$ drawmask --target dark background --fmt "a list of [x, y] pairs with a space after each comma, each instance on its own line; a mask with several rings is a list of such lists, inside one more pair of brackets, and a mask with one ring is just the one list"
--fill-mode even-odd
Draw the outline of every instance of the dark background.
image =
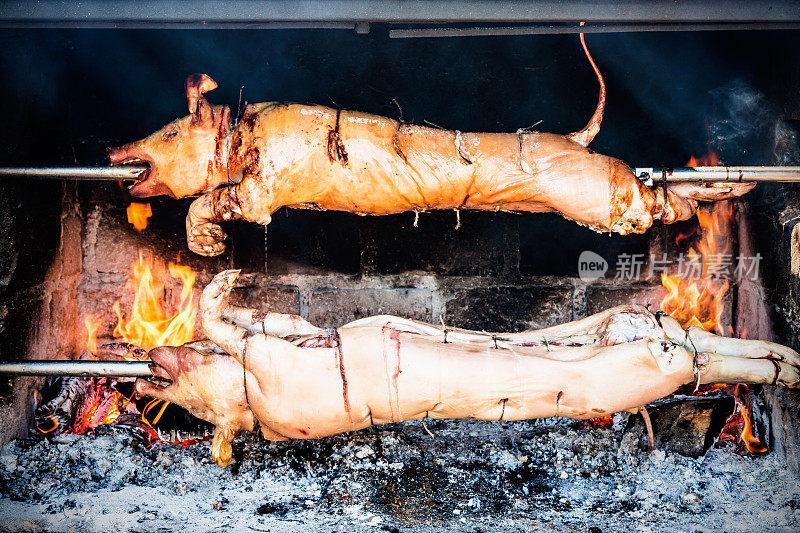
[[[138, 139], [187, 112], [182, 82], [189, 73], [208, 72], [220, 85], [208, 98], [236, 109], [241, 86], [244, 102], [279, 100], [325, 104], [401, 118], [410, 121], [466, 131], [512, 131], [542, 121], [536, 129], [563, 134], [583, 128], [596, 105], [598, 86], [575, 35], [422, 39], [388, 39], [388, 26], [374, 24], [366, 36], [345, 30], [89, 30], [20, 29], [0, 31], [1, 165], [104, 164], [105, 148]], [[608, 102], [601, 131], [591, 148], [622, 159], [632, 166], [684, 164], [691, 154], [703, 154], [712, 145], [728, 164], [772, 164], [788, 154], [777, 154], [773, 131], [780, 118], [799, 119], [800, 32], [740, 32], [589, 34], [586, 40], [608, 84]], [[268, 257], [255, 245], [263, 240], [263, 231], [249, 224], [232, 227], [232, 261], [246, 268], [266, 269], [272, 273], [337, 272], [349, 274], [392, 274], [421, 269], [444, 275], [575, 275], [576, 256], [584, 249], [602, 250], [609, 260], [617, 253], [647, 251], [647, 237], [601, 236], [554, 215], [462, 213], [462, 228], [456, 232], [453, 213], [423, 214], [419, 228], [411, 228], [412, 214], [365, 218], [339, 213], [311, 213], [281, 210], [268, 228]], [[3, 183], [4, 230], [20, 249], [15, 277], [37, 276], [49, 263], [40, 254], [56, 245], [60, 189], [58, 182], [16, 182]], [[154, 200], [154, 224], [168, 227], [167, 234], [179, 244], [187, 202], [162, 198]], [[124, 205], [130, 200], [118, 184], [82, 184], [83, 194]], [[749, 200], [757, 205], [766, 195], [773, 206], [776, 189], [762, 186]], [[466, 250], [482, 259], [465, 261], [456, 251]]]

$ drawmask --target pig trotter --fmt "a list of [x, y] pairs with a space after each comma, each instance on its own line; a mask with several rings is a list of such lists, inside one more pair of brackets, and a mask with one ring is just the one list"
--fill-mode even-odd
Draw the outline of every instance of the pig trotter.
[[217, 222], [237, 219], [241, 218], [241, 212], [235, 190], [236, 185], [217, 190], [200, 197], [192, 203], [186, 218], [187, 242], [190, 250], [204, 256], [216, 256], [222, 254], [226, 248], [223, 241], [227, 238], [227, 234]]

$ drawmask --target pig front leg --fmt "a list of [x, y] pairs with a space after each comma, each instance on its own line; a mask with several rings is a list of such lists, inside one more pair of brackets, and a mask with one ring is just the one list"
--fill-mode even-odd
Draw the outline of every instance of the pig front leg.
[[191, 204], [186, 220], [187, 242], [189, 249], [197, 254], [210, 257], [222, 254], [226, 249], [224, 241], [228, 236], [218, 223], [224, 221], [243, 219], [248, 221], [266, 225], [271, 221], [271, 214], [277, 207], [273, 206], [272, 195], [253, 178], [246, 177], [242, 182], [215, 190], [200, 197]]
[[737, 198], [747, 193], [755, 186], [755, 182], [728, 183], [722, 182], [713, 182], [709, 183], [677, 183], [669, 184], [665, 192], [663, 187], [657, 185], [653, 187], [655, 194], [655, 203], [653, 209], [654, 218], [660, 218], [664, 224], [669, 224], [690, 219], [697, 211], [699, 202], [713, 202]]

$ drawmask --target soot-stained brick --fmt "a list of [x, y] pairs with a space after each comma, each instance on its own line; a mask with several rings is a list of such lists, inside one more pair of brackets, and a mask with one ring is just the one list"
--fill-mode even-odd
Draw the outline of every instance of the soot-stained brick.
[[280, 286], [244, 286], [237, 287], [232, 291], [231, 300], [231, 304], [249, 308], [256, 309], [262, 313], [273, 312], [295, 314], [299, 314], [299, 292], [296, 287]]
[[580, 253], [587, 250], [598, 254], [607, 260], [610, 274], [617, 263], [617, 257], [623, 254], [642, 254], [645, 258], [649, 256], [649, 236], [635, 234], [623, 236], [615, 234], [600, 234], [553, 213], [519, 215], [519, 270], [524, 275], [544, 275], [577, 276]]
[[457, 290], [445, 306], [445, 320], [447, 325], [470, 329], [503, 332], [542, 328], [564, 323], [571, 320], [572, 314], [573, 286], [567, 284], [558, 286], [508, 287], [481, 288]]
[[[94, 210], [88, 216], [85, 246], [84, 269], [90, 276], [93, 272], [115, 274], [130, 273], [132, 264], [138, 261], [140, 251], [163, 262], [173, 261], [190, 267], [197, 273], [204, 272], [212, 275], [228, 267], [230, 249], [220, 256], [214, 257], [204, 257], [189, 251], [186, 241], [185, 218], [189, 203], [182, 201], [159, 199], [151, 201], [153, 216], [149, 218], [147, 227], [140, 233], [127, 221], [126, 208], [114, 208]], [[96, 232], [90, 229], [96, 225]]]
[[374, 315], [389, 314], [428, 322], [432, 321], [432, 294], [427, 289], [411, 288], [397, 288], [393, 289], [318, 290], [311, 294], [309, 306], [309, 321], [320, 327], [333, 327], [340, 326], [350, 321]]
[[587, 314], [591, 315], [619, 305], [634, 304], [642, 305], [653, 311], [658, 310], [661, 301], [667, 293], [666, 289], [659, 285], [638, 285], [621, 287], [611, 286], [591, 286], [586, 289], [587, 307]]
[[272, 274], [325, 274], [329, 273], [356, 274], [360, 271], [360, 221], [357, 215], [335, 212], [316, 212], [294, 209], [283, 208], [272, 215], [272, 220], [267, 229], [267, 250], [266, 255], [267, 273]]
[[433, 211], [419, 214], [418, 227], [414, 227], [415, 214], [411, 212], [388, 216], [367, 218], [364, 225], [365, 247], [364, 270], [381, 275], [389, 275], [415, 271], [429, 272], [441, 275], [501, 275], [514, 269], [517, 255], [516, 216], [506, 213], [484, 213], [463, 211], [459, 214], [461, 225], [456, 229], [458, 219], [454, 211]]

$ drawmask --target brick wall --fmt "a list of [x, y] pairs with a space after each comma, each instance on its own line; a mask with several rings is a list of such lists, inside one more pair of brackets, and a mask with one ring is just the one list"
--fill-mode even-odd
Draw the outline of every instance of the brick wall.
[[[363, 217], [345, 213], [280, 209], [266, 229], [254, 224], [235, 222], [225, 226], [230, 236], [227, 253], [215, 258], [202, 258], [187, 251], [183, 221], [189, 202], [158, 198], [152, 201], [154, 215], [148, 228], [139, 234], [126, 220], [127, 197], [115, 186], [94, 184], [81, 196], [84, 225], [82, 250], [84, 276], [78, 296], [80, 312], [91, 312], [102, 319], [101, 336], [111, 336], [116, 319], [110, 307], [117, 298], [127, 310], [132, 293], [123, 286], [141, 249], [167, 262], [178, 259], [198, 272], [197, 293], [217, 271], [227, 268], [242, 268], [242, 278], [233, 296], [237, 303], [267, 311], [294, 312], [325, 328], [375, 314], [391, 314], [478, 330], [505, 331], [544, 327], [572, 320], [617, 304], [635, 302], [656, 309], [664, 293], [657, 276], [647, 280], [648, 266], [645, 262], [640, 278], [613, 280], [613, 268], [618, 254], [640, 254], [642, 258], [665, 250], [664, 241], [673, 239], [673, 230], [664, 236], [659, 227], [648, 235], [614, 236], [596, 234], [554, 214], [522, 214], [442, 211], [420, 214], [416, 228], [413, 213], [379, 217]], [[612, 268], [607, 277], [587, 283], [578, 277], [578, 257], [583, 250], [591, 250], [604, 256]], [[175, 292], [180, 285], [170, 282], [168, 291]]]

